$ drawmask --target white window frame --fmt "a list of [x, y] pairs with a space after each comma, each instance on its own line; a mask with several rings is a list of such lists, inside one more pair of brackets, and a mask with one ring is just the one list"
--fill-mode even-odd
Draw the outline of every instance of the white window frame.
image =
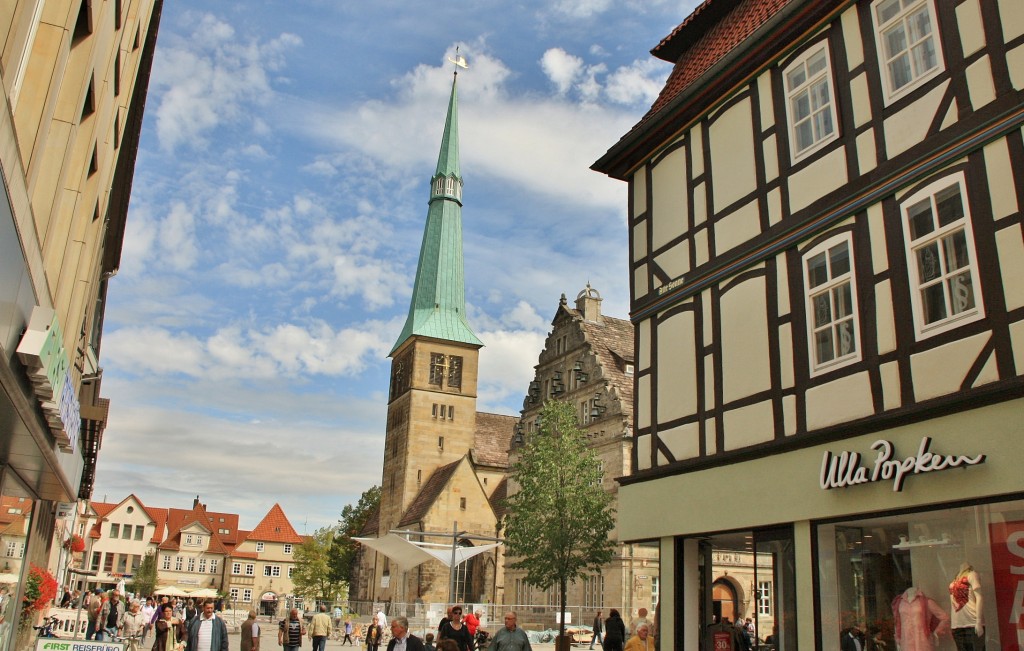
[[216, 574], [217, 572], [219, 560], [217, 559], [210, 559], [210, 563], [209, 567], [210, 574]]
[[175, 556], [175, 571], [182, 571], [183, 563], [183, 557], [179, 556]]
[[283, 553], [286, 554], [292, 554], [293, 550], [293, 545], [291, 544], [287, 544], [287, 543], [283, 545]]
[[207, 560], [204, 556], [199, 559], [198, 570], [199, 573], [206, 573], [207, 567]]
[[293, 578], [294, 566], [289, 566], [288, 569], [287, 576], [289, 579]]
[[239, 562], [233, 562], [232, 567], [232, 575], [242, 575], [242, 564]]
[[171, 570], [171, 559], [170, 555], [164, 554], [162, 561], [162, 570]]
[[188, 557], [187, 562], [187, 572], [195, 572], [196, 562], [195, 557]]
[[239, 600], [239, 588], [233, 587], [229, 591], [230, 601], [234, 602]]
[[[803, 275], [806, 307], [806, 319], [809, 369], [811, 378], [813, 377], [862, 360], [862, 340], [859, 325], [858, 301], [855, 268], [855, 258], [852, 233], [846, 232], [834, 236], [815, 246], [801, 256], [801, 266]], [[833, 290], [847, 283], [850, 283], [851, 303], [850, 318], [853, 324], [854, 352], [841, 355], [835, 350], [836, 357], [820, 363], [817, 358], [816, 331], [826, 328], [834, 329], [835, 325], [841, 320], [836, 318]], [[836, 276], [832, 275], [829, 251], [845, 242], [847, 248], [850, 268], [846, 273]], [[823, 284], [812, 288], [808, 267], [809, 260], [821, 254], [825, 255], [829, 277]], [[819, 328], [815, 324], [815, 298], [827, 292], [829, 295], [830, 319], [827, 325]]]
[[245, 603], [248, 603], [252, 601], [252, 588], [244, 588], [243, 591], [242, 601]]
[[756, 604], [756, 611], [758, 616], [772, 616], [772, 590], [773, 586], [771, 581], [761, 581], [757, 583]]
[[[839, 137], [839, 127], [833, 71], [828, 40], [824, 40], [804, 52], [783, 71], [783, 79], [791, 156], [792, 161], [796, 162], [818, 151]], [[806, 93], [810, 96], [813, 85], [823, 80], [827, 83], [829, 98], [827, 106], [816, 111], [812, 105], [811, 114], [805, 119], [811, 121], [813, 134], [814, 114], [827, 111], [832, 127], [831, 132], [815, 140], [803, 149], [797, 150], [796, 124], [793, 109], [793, 98]], [[825, 59], [825, 69], [811, 76], [806, 70], [809, 59], [823, 52]], [[789, 89], [789, 75], [803, 66], [806, 77], [803, 83], [793, 89]]]
[[245, 567], [245, 575], [248, 576], [254, 576], [255, 574], [255, 564], [246, 564]]
[[[878, 63], [883, 84], [883, 93], [886, 106], [911, 92], [939, 74], [945, 69], [941, 40], [938, 35], [938, 23], [934, 0], [897, 0], [901, 5], [900, 11], [884, 23], [879, 22], [878, 11], [881, 5], [895, 0], [875, 0], [871, 6], [871, 15], [874, 28]], [[902, 25], [906, 31], [908, 16], [923, 8], [928, 14], [931, 30], [929, 35], [935, 51], [936, 65], [931, 69], [919, 72], [915, 76], [912, 68], [912, 79], [900, 88], [894, 88], [885, 51], [885, 33]], [[925, 39], [920, 39], [917, 43], [923, 43]]]
[[256, 551], [257, 553], [264, 552], [265, 547], [265, 543], [263, 542], [256, 542]]
[[[916, 339], [921, 340], [981, 319], [985, 317], [983, 294], [978, 274], [979, 270], [971, 216], [964, 173], [960, 172], [937, 180], [900, 202], [900, 217], [903, 230]], [[967, 265], [956, 270], [969, 269], [974, 297], [974, 307], [955, 314], [948, 310], [946, 318], [930, 324], [925, 324], [924, 307], [921, 297], [921, 286], [916, 251], [930, 243], [953, 234], [962, 227], [964, 232], [968, 259]], [[912, 241], [907, 209], [930, 197], [934, 213], [934, 198], [936, 193], [958, 184], [963, 208], [963, 217], [955, 222], [939, 227], [931, 233]], [[949, 294], [946, 279], [956, 274], [948, 274], [943, 263], [941, 281], [945, 289], [944, 295], [948, 300]]]
[[264, 566], [264, 577], [281, 577], [281, 565], [268, 565], [270, 564]]

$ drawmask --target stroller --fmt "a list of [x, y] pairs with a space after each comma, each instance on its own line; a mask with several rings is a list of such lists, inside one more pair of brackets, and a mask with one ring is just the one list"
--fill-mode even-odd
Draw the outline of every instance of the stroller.
[[478, 629], [474, 637], [475, 646], [478, 651], [485, 651], [489, 645], [490, 635], [485, 631], [481, 629]]

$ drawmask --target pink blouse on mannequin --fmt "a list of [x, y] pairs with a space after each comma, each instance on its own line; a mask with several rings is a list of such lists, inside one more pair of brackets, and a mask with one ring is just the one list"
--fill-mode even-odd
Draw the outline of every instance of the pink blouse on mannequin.
[[934, 651], [934, 635], [948, 631], [950, 620], [949, 615], [934, 601], [915, 588], [911, 588], [893, 599], [892, 606], [895, 623], [895, 637], [900, 651]]

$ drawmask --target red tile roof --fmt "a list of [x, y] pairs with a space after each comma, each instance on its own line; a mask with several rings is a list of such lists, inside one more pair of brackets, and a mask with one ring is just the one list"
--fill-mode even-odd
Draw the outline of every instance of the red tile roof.
[[275, 503], [268, 513], [248, 536], [246, 540], [300, 544], [304, 541], [291, 525], [279, 504]]
[[[207, 553], [217, 553], [227, 555], [228, 552], [221, 540], [221, 538], [211, 520], [211, 516], [205, 511], [205, 506], [197, 501], [191, 511], [186, 512], [176, 509], [169, 509], [168, 524], [168, 537], [159, 545], [159, 549], [172, 550], [180, 550], [182, 529], [197, 523], [211, 532], [210, 541], [207, 547]], [[170, 527], [173, 521], [174, 527]]]
[[102, 523], [107, 514], [115, 508], [117, 504], [97, 502], [91, 502], [90, 506], [96, 514], [96, 521], [90, 530], [89, 537], [96, 539], [101, 538], [101, 533]]
[[[733, 0], [706, 0], [651, 52], [655, 55], [676, 64], [660, 95], [641, 122], [654, 115], [751, 35], [781, 9], [794, 0], [741, 0], [737, 3]], [[735, 5], [731, 11], [723, 11], [731, 5]]]

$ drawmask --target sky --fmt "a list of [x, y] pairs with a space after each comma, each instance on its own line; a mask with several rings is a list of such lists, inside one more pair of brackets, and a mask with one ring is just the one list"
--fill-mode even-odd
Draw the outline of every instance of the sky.
[[164, 4], [119, 273], [110, 281], [102, 344], [103, 395], [112, 401], [92, 499], [117, 502], [133, 492], [148, 506], [190, 508], [195, 495], [212, 511], [240, 513], [242, 529], [251, 529], [278, 502], [300, 534], [335, 524], [342, 508], [381, 480], [390, 352], [406, 318], [450, 90], [456, 46], [470, 65], [458, 78], [467, 317], [481, 341], [478, 411], [517, 415], [562, 293], [572, 302], [588, 282], [603, 295], [603, 313], [628, 319], [626, 185], [588, 168], [647, 112], [671, 68], [648, 53], [694, 9], [695, 0], [480, 0], [468, 3], [331, 0], [176, 0]]

